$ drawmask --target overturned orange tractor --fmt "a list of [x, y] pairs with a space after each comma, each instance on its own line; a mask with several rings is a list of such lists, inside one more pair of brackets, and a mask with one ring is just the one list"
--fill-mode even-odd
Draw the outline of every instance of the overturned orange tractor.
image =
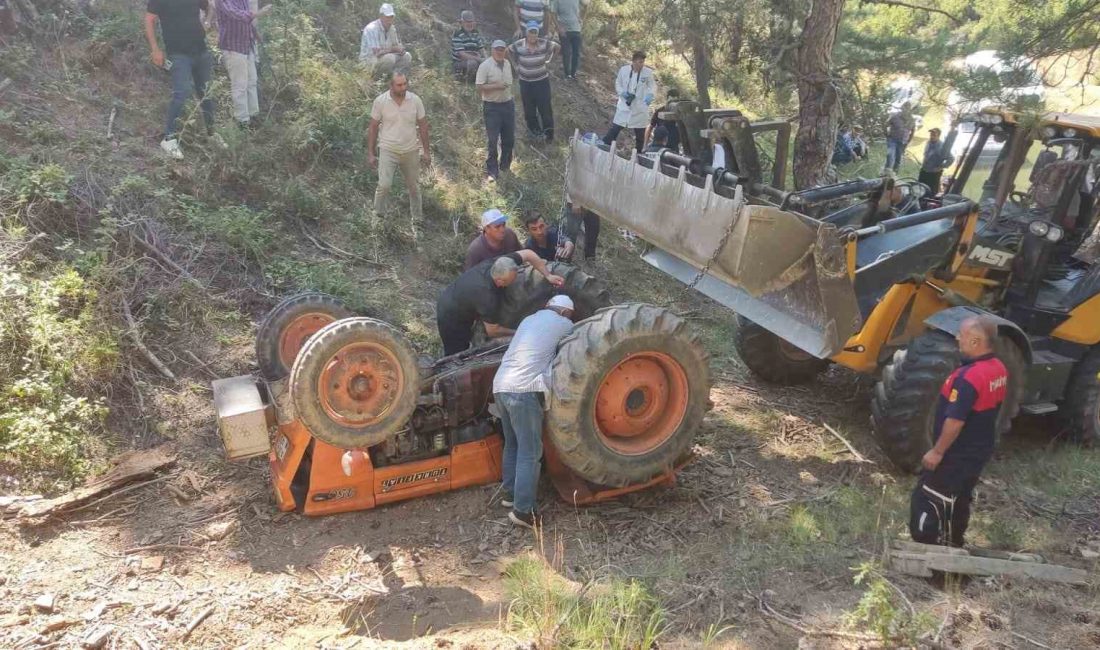
[[[380, 320], [355, 315], [331, 296], [309, 292], [280, 302], [260, 327], [256, 349], [263, 379], [246, 376], [215, 381], [214, 388], [221, 432], [231, 459], [268, 454], [277, 507], [317, 515], [365, 509], [391, 502], [501, 480], [502, 435], [492, 411], [492, 381], [508, 343], [496, 340], [435, 361], [419, 358], [399, 330]], [[676, 314], [651, 305], [634, 303], [594, 309], [607, 299], [606, 291], [575, 295], [579, 319], [573, 332], [562, 341], [551, 369], [553, 387], [545, 421], [544, 442], [547, 469], [558, 493], [570, 503], [590, 503], [651, 486], [673, 483], [676, 470], [687, 461], [695, 432], [709, 404], [710, 379], [706, 355], [697, 336]], [[529, 305], [509, 317], [515, 323], [536, 308]]]

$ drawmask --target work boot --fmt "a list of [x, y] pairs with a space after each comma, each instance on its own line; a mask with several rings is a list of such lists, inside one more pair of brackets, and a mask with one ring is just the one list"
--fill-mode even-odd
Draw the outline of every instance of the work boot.
[[537, 512], [526, 513], [522, 513], [512, 510], [508, 516], [512, 523], [533, 530], [542, 526], [542, 520]]

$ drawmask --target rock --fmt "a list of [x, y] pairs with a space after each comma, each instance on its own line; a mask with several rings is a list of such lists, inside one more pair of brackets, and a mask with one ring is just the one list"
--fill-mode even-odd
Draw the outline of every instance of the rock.
[[1078, 550], [1081, 556], [1086, 559], [1095, 559], [1100, 558], [1100, 552], [1089, 548], [1082, 547]]
[[106, 609], [107, 607], [106, 602], [101, 601], [92, 608], [83, 614], [83, 618], [87, 621], [92, 621], [99, 618]]
[[81, 646], [87, 650], [99, 650], [105, 646], [113, 633], [113, 626], [107, 625], [103, 625], [92, 629], [84, 636], [81, 642]]
[[33, 604], [36, 610], [46, 613], [51, 613], [54, 611], [56, 603], [56, 596], [50, 593], [46, 593], [38, 597]]
[[59, 615], [49, 618], [39, 631], [42, 634], [48, 634], [79, 623], [79, 620]]
[[156, 556], [143, 557], [141, 560], [140, 567], [141, 571], [158, 571], [163, 567], [164, 561], [164, 556], [161, 556]]
[[205, 528], [204, 535], [213, 541], [219, 541], [224, 539], [234, 532], [239, 528], [239, 522], [235, 520], [219, 522], [212, 523]]

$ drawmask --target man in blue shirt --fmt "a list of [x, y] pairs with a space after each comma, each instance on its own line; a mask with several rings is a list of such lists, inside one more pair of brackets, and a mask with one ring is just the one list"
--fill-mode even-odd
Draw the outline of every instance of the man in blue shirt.
[[565, 235], [560, 235], [557, 227], [548, 225], [538, 211], [532, 210], [525, 214], [524, 224], [529, 236], [524, 244], [524, 248], [533, 251], [542, 259], [548, 261], [560, 260], [567, 261], [571, 259], [574, 251], [574, 245]]
[[910, 530], [912, 539], [919, 543], [962, 546], [970, 515], [970, 504], [981, 473], [993, 452], [999, 411], [1007, 393], [1008, 376], [1005, 366], [994, 355], [993, 348], [997, 333], [996, 325], [986, 318], [974, 317], [963, 321], [957, 338], [964, 363], [945, 380], [937, 401], [933, 433], [934, 445], [922, 458], [923, 470], [911, 497]]

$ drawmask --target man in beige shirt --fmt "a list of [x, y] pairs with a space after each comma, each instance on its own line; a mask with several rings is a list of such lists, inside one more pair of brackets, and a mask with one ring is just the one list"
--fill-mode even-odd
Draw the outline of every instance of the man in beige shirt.
[[[396, 168], [400, 168], [409, 196], [411, 217], [415, 235], [415, 223], [422, 217], [422, 207], [418, 184], [418, 179], [421, 161], [428, 165], [431, 161], [429, 147], [429, 128], [423, 103], [418, 96], [408, 90], [408, 79], [403, 73], [393, 73], [388, 91], [378, 96], [373, 103], [367, 143], [368, 164], [373, 168], [377, 168], [379, 177], [375, 197], [374, 209], [377, 215], [382, 215], [385, 211]], [[374, 155], [377, 143], [378, 156]]]
[[476, 73], [475, 84], [483, 100], [483, 115], [486, 129], [488, 153], [486, 163], [489, 182], [495, 181], [501, 172], [508, 172], [511, 164], [515, 133], [515, 107], [512, 93], [513, 73], [511, 62], [506, 58], [507, 44], [502, 40], [497, 40], [492, 43], [491, 57], [482, 62]]

